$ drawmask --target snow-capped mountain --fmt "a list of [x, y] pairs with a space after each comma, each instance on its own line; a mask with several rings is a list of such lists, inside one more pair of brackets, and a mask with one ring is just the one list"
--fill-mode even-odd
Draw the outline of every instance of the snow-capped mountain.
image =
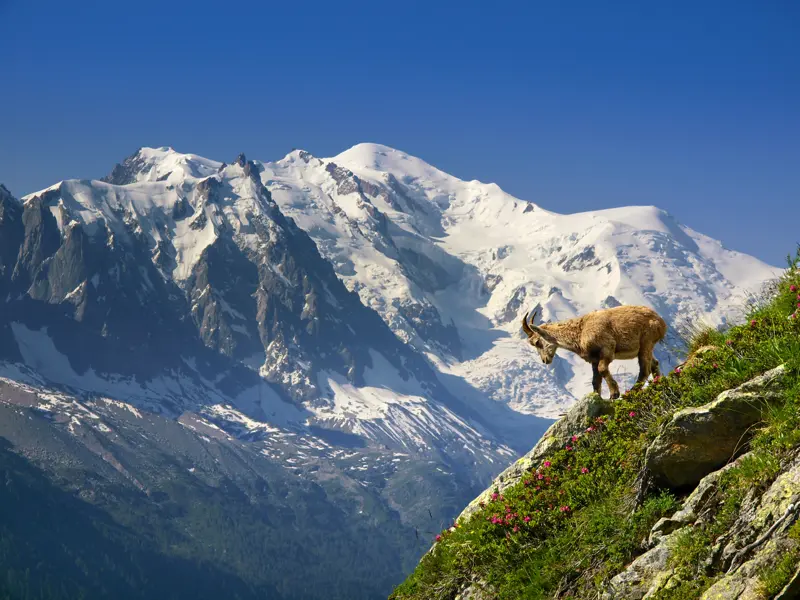
[[[349, 289], [357, 292], [364, 303], [379, 312], [398, 337], [424, 353], [458, 392], [472, 389], [519, 412], [554, 418], [590, 387], [590, 367], [567, 352], [554, 370], [539, 363], [521, 340], [520, 319], [525, 312], [539, 306], [546, 320], [569, 318], [598, 308], [626, 304], [650, 304], [675, 327], [684, 319], [718, 325], [737, 315], [745, 297], [778, 271], [753, 258], [724, 248], [721, 244], [676, 222], [667, 212], [648, 205], [562, 215], [508, 195], [495, 184], [459, 180], [404, 152], [375, 144], [360, 144], [331, 159], [317, 159], [302, 151], [293, 152], [279, 162], [264, 164], [261, 177], [283, 211], [307, 231]], [[631, 373], [632, 366], [616, 362], [614, 367]]]
[[[428, 545], [418, 533], [436, 529], [520, 451], [528, 449], [553, 418], [589, 387], [588, 367], [566, 354], [550, 368], [543, 366], [522, 338], [519, 323], [524, 312], [540, 306], [545, 319], [561, 319], [600, 307], [634, 303], [652, 305], [674, 326], [684, 317], [718, 324], [735, 315], [745, 296], [778, 271], [755, 259], [726, 249], [653, 207], [632, 207], [565, 216], [508, 195], [496, 185], [458, 179], [400, 151], [373, 144], [361, 144], [331, 159], [320, 159], [298, 150], [271, 164], [248, 160], [242, 154], [229, 165], [167, 148], [142, 148], [101, 180], [68, 180], [17, 200], [0, 185], [0, 420], [14, 420], [14, 447], [56, 478], [73, 480], [75, 467], [88, 474], [78, 488], [93, 495], [104, 480], [156, 499], [170, 483], [160, 471], [193, 474], [184, 484], [192, 489], [204, 446], [213, 456], [234, 455], [236, 465], [203, 460], [204, 485], [232, 485], [238, 503], [275, 479], [294, 496], [325, 511], [343, 511], [361, 527], [390, 528], [393, 536], [414, 536], [413, 555]], [[322, 535], [312, 518], [298, 525], [301, 531]], [[60, 447], [58, 461], [41, 447]]]

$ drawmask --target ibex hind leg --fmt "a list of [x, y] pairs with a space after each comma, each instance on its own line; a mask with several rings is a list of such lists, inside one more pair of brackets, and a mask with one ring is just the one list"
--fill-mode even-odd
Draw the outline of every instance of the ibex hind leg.
[[659, 366], [659, 362], [654, 356], [652, 359], [652, 364], [651, 371], [654, 376], [659, 377], [661, 376], [660, 368]]
[[645, 354], [641, 354], [638, 358], [639, 368], [639, 374], [637, 379], [637, 383], [644, 383], [649, 376], [652, 368], [652, 359], [649, 355]]
[[593, 376], [592, 381], [593, 391], [598, 394], [602, 396], [602, 385], [603, 377], [598, 368], [598, 363], [594, 362], [592, 365]]

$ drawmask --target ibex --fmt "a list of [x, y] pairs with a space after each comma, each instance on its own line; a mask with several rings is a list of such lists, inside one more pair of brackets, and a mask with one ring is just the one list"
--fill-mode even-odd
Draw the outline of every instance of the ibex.
[[666, 336], [667, 324], [654, 310], [643, 306], [620, 306], [613, 308], [594, 311], [581, 317], [537, 326], [533, 324], [537, 310], [532, 316], [529, 323], [527, 312], [523, 319], [522, 326], [530, 344], [536, 348], [544, 364], [551, 364], [558, 348], [567, 349], [592, 364], [593, 374], [592, 386], [595, 392], [600, 394], [603, 378], [607, 383], [613, 400], [620, 396], [618, 385], [611, 375], [609, 365], [613, 360], [638, 358], [639, 366], [638, 382], [645, 382], [651, 373], [660, 375], [659, 362], [653, 355], [654, 346]]

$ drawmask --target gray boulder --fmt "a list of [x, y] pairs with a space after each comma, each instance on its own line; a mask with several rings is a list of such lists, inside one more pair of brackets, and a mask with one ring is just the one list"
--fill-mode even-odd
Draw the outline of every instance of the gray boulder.
[[762, 411], [770, 403], [780, 398], [779, 384], [785, 373], [785, 366], [780, 366], [734, 389], [723, 392], [713, 401], [700, 407], [683, 409], [675, 413], [669, 423], [648, 449], [646, 456], [646, 467], [655, 484], [677, 489], [697, 484], [707, 474], [722, 467], [746, 448], [746, 444], [754, 432], [754, 427], [762, 418]]

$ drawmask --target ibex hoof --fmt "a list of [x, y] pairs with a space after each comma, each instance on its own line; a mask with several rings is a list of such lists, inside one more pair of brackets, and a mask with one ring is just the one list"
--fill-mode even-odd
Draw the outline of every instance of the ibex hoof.
[[617, 393], [613, 393], [610, 398], [613, 400], [620, 398], [620, 394], [618, 391]]

